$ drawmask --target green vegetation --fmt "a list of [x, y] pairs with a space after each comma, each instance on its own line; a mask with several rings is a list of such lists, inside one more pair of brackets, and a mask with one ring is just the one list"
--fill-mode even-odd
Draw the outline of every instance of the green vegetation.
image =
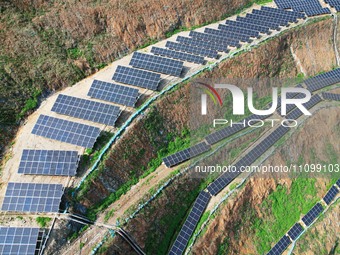
[[42, 91], [39, 89], [34, 89], [33, 94], [32, 92], [32, 97], [27, 100], [23, 108], [19, 114], [17, 116], [18, 121], [20, 119], [24, 116], [30, 111], [36, 108], [38, 104], [39, 96], [41, 95]]
[[81, 242], [80, 241], [79, 247], [80, 251], [85, 245], [85, 243]]
[[82, 233], [89, 228], [89, 225], [86, 225], [84, 226], [78, 231], [73, 232], [72, 234], [67, 237], [68, 241], [72, 242], [73, 240], [77, 239], [80, 235]]
[[48, 217], [38, 217], [37, 216], [36, 221], [39, 225], [41, 228], [45, 228], [50, 222], [52, 219]]
[[217, 255], [223, 255], [228, 254], [229, 244], [229, 238], [227, 237], [225, 237], [222, 242], [218, 249]]
[[315, 179], [303, 178], [298, 178], [293, 180], [290, 190], [280, 184], [274, 192], [269, 195], [268, 199], [261, 204], [261, 210], [272, 216], [272, 219], [264, 221], [258, 217], [254, 219], [253, 229], [255, 230], [256, 240], [256, 245], [258, 254], [263, 254], [269, 251], [272, 243], [278, 241], [300, 217], [301, 213], [305, 215], [319, 199], [316, 195]]

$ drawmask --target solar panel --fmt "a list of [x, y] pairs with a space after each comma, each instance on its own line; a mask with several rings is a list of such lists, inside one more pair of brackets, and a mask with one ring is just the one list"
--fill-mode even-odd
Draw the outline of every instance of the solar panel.
[[171, 155], [164, 158], [163, 157], [163, 161], [167, 167], [171, 167], [188, 160], [191, 158], [195, 157], [209, 150], [210, 150], [210, 146], [205, 143], [206, 142], [201, 142], [187, 149], [183, 150]]
[[[319, 95], [315, 95], [311, 97], [310, 101], [307, 101], [309, 102], [302, 104], [308, 109], [310, 109], [320, 102], [322, 101]], [[298, 118], [303, 114], [299, 108], [294, 107], [294, 111], [293, 109], [289, 114], [287, 114], [285, 118], [288, 119], [292, 119], [296, 120]]]
[[283, 253], [291, 243], [291, 241], [288, 236], [283, 236], [279, 241], [268, 253], [268, 255], [279, 255]]
[[35, 255], [36, 247], [38, 239], [39, 232], [39, 228], [14, 227], [10, 227], [0, 226], [0, 254], [5, 255]]
[[338, 13], [340, 10], [340, 1], [338, 0], [325, 0], [325, 2], [329, 4], [331, 7], [335, 8]]
[[288, 232], [288, 235], [293, 239], [291, 240], [296, 240], [300, 235], [303, 231], [304, 230], [300, 223], [296, 223]]
[[290, 130], [290, 128], [282, 126], [277, 127], [272, 133], [257, 145], [249, 152], [235, 164], [236, 171], [231, 173], [227, 172], [218, 178], [208, 186], [208, 190], [210, 194], [214, 196], [227, 186], [233, 179], [239, 175], [240, 171], [239, 171], [241, 167], [253, 165], [252, 164], [259, 158], [282, 137]]
[[217, 51], [209, 49], [202, 48], [194, 46], [178, 43], [167, 41], [165, 47], [176, 50], [180, 51], [194, 54], [202, 56], [204, 56], [217, 59], [218, 57]]
[[251, 30], [260, 32], [262, 33], [271, 34], [271, 32], [268, 27], [261, 26], [256, 24], [246, 22], [243, 20], [236, 21], [232, 20], [226, 20], [226, 25], [231, 26], [243, 28]]
[[194, 203], [193, 207], [188, 216], [177, 237], [169, 253], [169, 255], [176, 255], [183, 254], [188, 242], [194, 231], [211, 197], [210, 196], [207, 192], [203, 191], [202, 190]]
[[2, 211], [31, 212], [59, 212], [59, 206], [63, 192], [63, 188], [61, 184], [51, 184], [29, 183], [15, 183], [9, 182], [7, 188], [2, 206]]
[[280, 28], [281, 30], [279, 22], [269, 19], [270, 18], [266, 19], [257, 15], [252, 14], [248, 14], [244, 17], [237, 17], [236, 20], [238, 21], [242, 21], [252, 23], [266, 27], [267, 27], [273, 30], [278, 30], [279, 32]]
[[302, 221], [307, 225], [305, 226], [310, 226], [314, 220], [318, 217], [323, 210], [322, 204], [318, 203], [302, 218]]
[[[279, 21], [281, 21], [283, 22], [279, 24], [284, 26], [288, 24], [285, 22], [297, 23], [299, 18], [294, 15], [282, 14], [270, 12], [263, 10], [258, 10], [254, 9], [252, 12], [253, 14], [257, 14], [261, 16], [268, 17], [275, 19]], [[289, 13], [288, 10], [287, 13]]]
[[77, 151], [70, 151], [48, 150], [30, 150], [24, 149], [20, 162], [18, 173], [24, 174], [45, 175], [58, 175], [75, 176], [77, 168], [79, 159]]
[[261, 37], [259, 33], [259, 31], [255, 30], [245, 29], [247, 28], [238, 27], [227, 25], [219, 24], [218, 26], [218, 30], [219, 29], [226, 32], [231, 32], [243, 34], [248, 36], [253, 37], [259, 38]]
[[339, 192], [339, 190], [334, 186], [331, 187], [331, 188], [324, 197], [323, 199], [327, 205], [329, 205]]
[[152, 47], [151, 52], [152, 53], [158, 55], [169, 57], [180, 60], [194, 63], [199, 64], [204, 64], [205, 62], [204, 57], [186, 53], [176, 51], [172, 50], [155, 47]]
[[[258, 120], [257, 123], [261, 120], [263, 120], [269, 117], [270, 115], [263, 116], [257, 115], [252, 115], [242, 120], [237, 122], [241, 123], [245, 123], [245, 125], [238, 125], [228, 126], [206, 136], [205, 138], [208, 144], [212, 145], [226, 138], [231, 136], [240, 131], [248, 127], [248, 121], [251, 120]], [[251, 124], [255, 125], [255, 121], [252, 121]]]
[[323, 98], [327, 100], [340, 101], [340, 94], [336, 94], [324, 92], [322, 94]]
[[92, 148], [96, 140], [100, 133], [100, 129], [99, 128], [86, 125], [57, 118], [51, 117], [44, 115], [40, 115], [32, 131], [32, 135], [33, 134], [56, 140], [80, 146], [87, 148]]
[[194, 31], [190, 31], [189, 36], [194, 37], [192, 38], [200, 39], [204, 41], [209, 41], [217, 43], [222, 45], [226, 47], [231, 46], [239, 48], [241, 45], [239, 42], [239, 40], [230, 39], [226, 39], [220, 36], [203, 33]]
[[307, 85], [307, 89], [313, 92], [315, 91], [323, 88], [340, 82], [340, 68], [339, 68], [328, 72], [327, 72], [305, 80], [305, 84]]
[[210, 49], [221, 52], [225, 52], [227, 53], [230, 51], [227, 49], [227, 45], [222, 44], [218, 44], [200, 40], [200, 39], [195, 38], [191, 38], [180, 36], [178, 36], [175, 40], [181, 43], [190, 45], [203, 48]]
[[119, 116], [121, 112], [120, 108], [116, 106], [111, 105], [83, 99], [65, 95], [59, 94], [56, 101], [53, 106], [51, 110], [60, 114], [91, 121], [104, 124], [111, 126], [114, 126], [116, 121]]
[[308, 16], [312, 16], [326, 14], [330, 14], [330, 10], [327, 8], [323, 8], [319, 1], [317, 0], [307, 0], [309, 1], [301, 0], [275, 0], [275, 2], [279, 8], [286, 9], [292, 9], [295, 11], [301, 11], [305, 12]]
[[304, 13], [292, 11], [285, 10], [281, 9], [273, 8], [265, 6], [262, 6], [261, 9], [262, 11], [266, 11], [274, 14], [287, 16], [300, 18], [301, 19], [306, 19], [306, 15]]
[[272, 15], [269, 13], [264, 11], [258, 10], [252, 10], [254, 11], [250, 14], [247, 14], [246, 17], [255, 18], [262, 21], [270, 23], [274, 25], [285, 26], [289, 25], [289, 22], [297, 22], [297, 18], [293, 19], [289, 17], [285, 17], [278, 15]]
[[134, 67], [148, 70], [160, 73], [162, 73], [179, 77], [181, 74], [183, 67], [183, 62], [167, 58], [157, 56], [149, 54], [137, 52], [134, 52], [132, 58], [130, 62], [130, 65]]
[[336, 183], [336, 184], [340, 189], [340, 178]]
[[213, 29], [209, 28], [205, 28], [204, 33], [220, 36], [227, 39], [233, 39], [235, 40], [249, 43], [253, 41], [252, 40], [249, 35], [235, 33], [230, 31], [226, 32], [227, 31]]
[[122, 66], [118, 66], [116, 70], [112, 79], [118, 82], [119, 82], [140, 87], [153, 90], [157, 90], [157, 88], [161, 78], [161, 76], [162, 75], [138, 69]]
[[138, 89], [133, 88], [116, 84], [106, 82], [97, 80], [94, 80], [89, 91], [87, 95], [93, 98], [96, 98], [102, 100], [132, 107], [134, 107], [136, 102], [139, 95], [139, 93]]

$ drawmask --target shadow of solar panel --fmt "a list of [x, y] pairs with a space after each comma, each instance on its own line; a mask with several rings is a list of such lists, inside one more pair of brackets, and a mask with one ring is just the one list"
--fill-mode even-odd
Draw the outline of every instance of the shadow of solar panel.
[[306, 88], [312, 92], [323, 88], [340, 82], [340, 70], [339, 68], [329, 72], [318, 75], [314, 77], [308, 79], [304, 81], [307, 86], [308, 87]]
[[199, 64], [204, 64], [205, 62], [204, 57], [194, 55], [182, 52], [166, 49], [156, 47], [152, 47], [151, 52], [152, 53], [158, 55], [169, 57], [180, 60], [194, 63]]
[[175, 241], [169, 253], [170, 255], [174, 255], [183, 254], [184, 251], [187, 245], [189, 240], [193, 233], [196, 227], [198, 222], [211, 198], [209, 194], [205, 191], [201, 191], [196, 200], [191, 211], [190, 212]]
[[0, 254], [5, 255], [35, 255], [36, 248], [39, 232], [39, 228], [35, 228], [11, 227], [0, 226]]
[[191, 38], [179, 36], [176, 38], [176, 42], [177, 41], [184, 44], [190, 45], [207, 49], [210, 49], [221, 52], [225, 52], [227, 53], [230, 51], [227, 49], [227, 45], [213, 43], [205, 41], [195, 38]]
[[59, 212], [59, 206], [63, 192], [63, 188], [61, 184], [51, 184], [29, 183], [8, 183], [7, 188], [2, 206], [2, 211], [31, 212]]
[[218, 57], [217, 51], [212, 50], [189, 45], [167, 41], [165, 47], [176, 50], [180, 51], [194, 54], [206, 57], [215, 58], [217, 59]]
[[241, 167], [250, 166], [268, 150], [272, 146], [282, 137], [289, 131], [289, 127], [280, 126], [274, 130], [271, 134], [257, 145], [249, 152], [235, 164], [236, 172], [228, 172], [219, 177], [213, 182], [207, 188], [210, 194], [214, 196], [227, 186], [231, 181], [239, 175]]
[[303, 231], [304, 230], [302, 226], [300, 225], [302, 224], [297, 223], [288, 231], [288, 235], [293, 239], [291, 240], [296, 240], [300, 235]]
[[206, 142], [201, 142], [187, 149], [183, 150], [171, 155], [164, 158], [163, 157], [163, 161], [167, 167], [171, 167], [188, 160], [201, 154], [209, 150], [210, 150], [210, 146], [205, 143]]
[[260, 26], [259, 25], [246, 22], [243, 20], [236, 21], [232, 20], [226, 20], [226, 22], [225, 24], [229, 26], [233, 26], [238, 28], [242, 28], [249, 29], [255, 31], [256, 31], [263, 33], [270, 34], [273, 32], [271, 31], [270, 31], [268, 27]]
[[97, 80], [94, 80], [89, 91], [87, 95], [93, 98], [96, 98], [102, 100], [119, 104], [131, 107], [134, 107], [138, 97], [139, 96], [138, 89], [133, 88], [116, 84], [105, 82]]
[[249, 35], [241, 34], [240, 34], [233, 32], [229, 31], [227, 32], [223, 30], [218, 30], [209, 28], [205, 28], [204, 33], [220, 36], [227, 39], [232, 39], [238, 41], [245, 42], [249, 43], [253, 41], [252, 40]]
[[162, 75], [138, 69], [122, 66], [118, 66], [116, 70], [112, 79], [118, 82], [119, 82], [140, 87], [152, 90], [157, 90], [161, 77], [161, 76]]
[[208, 144], [212, 145], [226, 138], [231, 136], [244, 129], [248, 127], [249, 127], [248, 122], [248, 121], [253, 120], [258, 120], [256, 121], [250, 121], [253, 126], [255, 123], [265, 119], [269, 117], [270, 115], [263, 116], [257, 115], [252, 115], [240, 121], [237, 122], [240, 123], [245, 123], [241, 125], [228, 126], [205, 137], [206, 140]]
[[268, 253], [268, 255], [279, 255], [283, 253], [291, 243], [291, 241], [288, 236], [283, 236], [279, 241]]
[[75, 176], [78, 164], [79, 157], [77, 151], [40, 150], [24, 150], [21, 159], [18, 171], [18, 173], [24, 174], [45, 175], [56, 175], [71, 176]]
[[322, 94], [323, 98], [327, 100], [340, 101], [340, 94], [336, 94], [324, 92]]
[[134, 52], [131, 60], [130, 63], [131, 66], [156, 72], [175, 76], [179, 77], [181, 74], [183, 67], [183, 62], [167, 58], [157, 56], [144, 53], [136, 52]]
[[60, 114], [91, 121], [104, 124], [111, 126], [114, 126], [116, 121], [119, 116], [121, 112], [120, 107], [88, 100], [60, 94], [59, 93], [58, 97], [51, 110]]
[[190, 31], [189, 36], [194, 37], [192, 38], [200, 39], [204, 41], [208, 41], [220, 44], [226, 47], [231, 46], [239, 48], [241, 45], [239, 42], [239, 40], [229, 39], [224, 38], [220, 36], [204, 33], [194, 31]]
[[313, 221], [318, 217], [323, 210], [322, 204], [318, 203], [302, 218], [302, 221], [307, 225], [305, 226], [310, 226]]
[[249, 36], [250, 37], [260, 38], [261, 37], [259, 33], [259, 31], [250, 29], [248, 29], [240, 27], [236, 27], [228, 25], [219, 24], [218, 27], [218, 29], [222, 31], [229, 32], [237, 33]]
[[56, 140], [80, 146], [87, 148], [92, 148], [96, 140], [100, 133], [100, 129], [99, 128], [65, 120], [47, 116], [45, 115], [40, 115], [32, 131], [32, 135], [33, 134]]
[[323, 199], [327, 205], [329, 205], [337, 195], [339, 192], [339, 190], [334, 186], [331, 187], [331, 188], [324, 197]]

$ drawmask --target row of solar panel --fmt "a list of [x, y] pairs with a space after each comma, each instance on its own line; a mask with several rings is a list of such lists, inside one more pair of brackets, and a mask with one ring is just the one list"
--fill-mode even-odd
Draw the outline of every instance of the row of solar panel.
[[340, 101], [340, 94], [336, 94], [332, 93], [323, 92], [322, 95], [323, 98], [327, 100]]
[[340, 1], [338, 0], [325, 0], [325, 2], [329, 4], [331, 7], [335, 8], [338, 13], [340, 10]]
[[[288, 236], [285, 236], [279, 240], [277, 244], [269, 251], [268, 255], [279, 255], [283, 253], [291, 243], [291, 241], [289, 237], [294, 241], [303, 233], [304, 229], [301, 224], [298, 222], [287, 232]], [[315, 220], [324, 210], [323, 206], [319, 203], [317, 203], [306, 215], [302, 217], [302, 221], [308, 228]], [[339, 192], [339, 190], [334, 184], [324, 197], [323, 199], [326, 204], [329, 205], [334, 199], [337, 195]], [[336, 182], [340, 184], [340, 179]]]
[[308, 79], [303, 82], [307, 85], [307, 89], [311, 91], [312, 92], [316, 91], [328, 86], [339, 83], [340, 81], [340, 68], [338, 68], [329, 72], [324, 73]]
[[313, 16], [325, 14], [329, 14], [331, 13], [329, 9], [327, 8], [323, 8], [319, 1], [317, 0], [275, 0], [275, 2], [279, 8], [286, 9], [292, 9], [292, 10], [306, 13], [307, 16]]

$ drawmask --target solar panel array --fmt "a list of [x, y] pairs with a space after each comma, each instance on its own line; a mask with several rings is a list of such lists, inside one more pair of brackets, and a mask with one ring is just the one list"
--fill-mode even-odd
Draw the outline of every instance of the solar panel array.
[[319, 90], [323, 88], [340, 82], [340, 68], [327, 72], [305, 80], [305, 84], [307, 85], [307, 89], [313, 92], [317, 90]]
[[59, 212], [59, 206], [63, 192], [63, 188], [61, 184], [51, 184], [29, 183], [8, 183], [7, 188], [2, 206], [2, 211], [28, 212]]
[[281, 29], [279, 25], [279, 24], [272, 22], [266, 22], [261, 19], [260, 19], [256, 16], [252, 16], [247, 14], [247, 16], [246, 17], [242, 17], [238, 16], [236, 19], [236, 21], [242, 22], [245, 23], [252, 23], [265, 28], [273, 30], [277, 30], [279, 31]]
[[156, 55], [159, 55], [172, 58], [177, 59], [184, 61], [190, 62], [198, 64], [204, 64], [205, 62], [204, 57], [191, 54], [182, 52], [178, 52], [178, 51], [160, 48], [156, 47], [152, 47], [151, 52], [152, 53]]
[[134, 107], [136, 102], [139, 95], [139, 93], [138, 89], [133, 88], [116, 84], [106, 82], [97, 80], [94, 80], [87, 95], [93, 98], [94, 98], [106, 101], [123, 105], [131, 107]]
[[161, 77], [161, 75], [155, 73], [137, 69], [123, 66], [118, 66], [116, 70], [112, 79], [118, 82], [119, 82], [140, 87], [152, 90], [157, 90]]
[[204, 33], [194, 31], [190, 31], [189, 36], [191, 36], [191, 37], [205, 41], [211, 41], [217, 43], [222, 45], [220, 46], [226, 47], [230, 46], [239, 48], [242, 45], [238, 42], [240, 41], [229, 39], [229, 40], [224, 38], [220, 36]]
[[307, 225], [305, 226], [310, 226], [313, 221], [318, 217], [323, 210], [322, 204], [318, 203], [302, 218], [302, 221]]
[[323, 199], [327, 205], [329, 205], [337, 195], [339, 192], [339, 190], [334, 186], [331, 187], [331, 188], [324, 197]]
[[[252, 115], [242, 120], [237, 122], [241, 123], [245, 123], [245, 125], [238, 125], [228, 126], [209, 135], [205, 137], [205, 138], [208, 143], [208, 144], [212, 145], [226, 138], [231, 136], [240, 131], [248, 127], [248, 121], [251, 120], [259, 120], [257, 121], [263, 120], [269, 117], [271, 115], [265, 115], [267, 116], [261, 115]], [[255, 121], [252, 121], [251, 124], [255, 125]]]
[[197, 156], [209, 150], [210, 150], [210, 146], [205, 143], [206, 142], [201, 142], [187, 149], [183, 150], [171, 155], [164, 158], [163, 157], [163, 161], [167, 167], [171, 167], [183, 162], [187, 160]]
[[289, 237], [285, 236], [283, 236], [275, 246], [269, 251], [267, 255], [279, 255], [283, 253], [291, 243], [291, 241]]
[[331, 7], [335, 8], [338, 13], [340, 10], [340, 1], [338, 0], [325, 0], [325, 2], [329, 4]]
[[41, 150], [24, 150], [21, 158], [18, 173], [24, 174], [45, 175], [54, 175], [75, 176], [78, 164], [79, 159], [77, 151]]
[[268, 255], [278, 255], [282, 254], [292, 242], [289, 238], [288, 236], [283, 236], [280, 240], [267, 254]]
[[219, 44], [217, 44], [213, 42], [209, 42], [201, 40], [196, 38], [192, 38], [180, 36], [179, 35], [176, 39], [178, 42], [189, 45], [198, 47], [203, 48], [214, 50], [216, 51], [228, 53], [230, 51], [227, 49], [227, 45]]
[[340, 94], [336, 94], [324, 92], [322, 94], [323, 98], [327, 100], [340, 101]]
[[[311, 97], [311, 98], [308, 102], [303, 104], [307, 109], [310, 109], [320, 102], [322, 101], [319, 95], [315, 95]], [[286, 115], [286, 119], [292, 119], [296, 120], [297, 119], [303, 114], [299, 108], [294, 107], [295, 109], [290, 112], [290, 113]]]
[[193, 233], [196, 227], [198, 222], [202, 215], [211, 197], [210, 196], [207, 192], [203, 191], [201, 191], [194, 204], [192, 209], [189, 214], [176, 239], [169, 253], [171, 255], [176, 255], [183, 254], [184, 251], [187, 245], [189, 240]]
[[239, 28], [237, 27], [243, 28], [254, 31], [257, 31], [262, 33], [271, 34], [271, 30], [267, 27], [261, 26], [253, 23], [245, 22], [242, 20], [235, 21], [233, 20], [226, 20], [225, 24], [229, 26], [233, 26]]
[[104, 124], [111, 126], [114, 126], [116, 121], [119, 116], [121, 112], [119, 107], [107, 104], [79, 98], [74, 97], [65, 95], [59, 94], [57, 99], [51, 110], [60, 114], [91, 121]]
[[132, 58], [130, 62], [130, 65], [134, 67], [148, 70], [160, 73], [162, 73], [179, 77], [181, 74], [183, 67], [183, 62], [181, 61], [171, 59], [157, 56], [144, 53], [136, 52], [134, 52]]
[[277, 3], [278, 8], [285, 9], [292, 9], [295, 11], [300, 11], [305, 12], [308, 16], [312, 16], [326, 14], [330, 14], [330, 10], [327, 8], [323, 8], [319, 1], [317, 0], [275, 0], [276, 5]]
[[227, 172], [223, 174], [208, 186], [208, 190], [210, 194], [214, 196], [227, 186], [234, 178], [238, 176], [240, 172], [240, 168], [245, 166], [249, 166], [255, 162], [259, 158], [272, 146], [282, 137], [289, 131], [289, 127], [280, 126], [274, 130], [271, 134], [257, 145], [249, 152], [235, 164], [236, 172]]
[[223, 30], [209, 28], [205, 28], [204, 32], [208, 34], [210, 34], [220, 36], [227, 39], [233, 39], [237, 41], [245, 42], [249, 43], [253, 41], [252, 40], [249, 35], [241, 34], [229, 31], [227, 32]]
[[220, 24], [219, 23], [218, 27], [221, 31], [228, 32], [240, 33], [246, 35], [250, 37], [260, 38], [260, 36], [259, 31], [251, 30], [240, 27], [231, 26]]
[[165, 46], [165, 47], [175, 50], [189, 53], [199, 55], [205, 57], [213, 58], [217, 59], [218, 57], [217, 51], [189, 45], [185, 44], [168, 41], [167, 42]]
[[35, 255], [36, 248], [36, 244], [38, 239], [39, 232], [39, 228], [35, 228], [11, 227], [0, 226], [0, 254], [5, 255]]
[[291, 240], [296, 240], [303, 231], [304, 230], [300, 223], [296, 223], [288, 232], [288, 235], [293, 239]]
[[92, 148], [96, 140], [100, 133], [100, 129], [99, 128], [86, 125], [79, 123], [73, 122], [44, 115], [40, 115], [32, 131], [33, 134], [56, 140], [80, 146], [87, 148]]

